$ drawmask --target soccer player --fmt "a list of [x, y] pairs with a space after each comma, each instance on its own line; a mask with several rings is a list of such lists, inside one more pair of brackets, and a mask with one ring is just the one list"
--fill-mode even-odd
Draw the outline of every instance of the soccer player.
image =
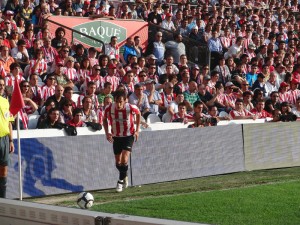
[[5, 198], [6, 196], [6, 189], [7, 177], [8, 169], [9, 153], [13, 153], [14, 152], [14, 148], [12, 132], [12, 127], [11, 123], [14, 120], [9, 111], [9, 105], [8, 100], [1, 96], [4, 94], [5, 87], [5, 83], [3, 79], [4, 78], [0, 78], [0, 198]]
[[[111, 143], [113, 143], [113, 148], [115, 157], [116, 167], [119, 171], [119, 179], [117, 183], [116, 192], [122, 192], [123, 188], [127, 188], [128, 184], [128, 179], [127, 175], [128, 167], [128, 161], [132, 148], [133, 142], [138, 140], [140, 124], [141, 120], [141, 114], [137, 106], [127, 103], [127, 94], [123, 91], [116, 91], [114, 97], [114, 103], [110, 104], [105, 110], [103, 120], [103, 124], [107, 140]], [[109, 131], [108, 123], [111, 127], [111, 131]], [[136, 121], [136, 130], [134, 126]]]

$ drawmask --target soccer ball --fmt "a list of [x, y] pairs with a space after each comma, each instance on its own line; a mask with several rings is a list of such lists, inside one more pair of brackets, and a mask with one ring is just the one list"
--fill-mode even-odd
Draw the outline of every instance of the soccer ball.
[[93, 195], [88, 192], [82, 192], [78, 195], [77, 199], [77, 203], [79, 207], [83, 209], [87, 209], [92, 207], [94, 202], [94, 198]]

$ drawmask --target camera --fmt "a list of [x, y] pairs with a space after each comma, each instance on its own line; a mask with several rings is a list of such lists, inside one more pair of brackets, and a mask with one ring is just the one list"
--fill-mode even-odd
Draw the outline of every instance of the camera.
[[290, 113], [286, 115], [281, 115], [279, 116], [279, 120], [283, 122], [292, 122], [297, 120], [297, 116], [295, 114], [291, 113]]
[[201, 120], [203, 125], [207, 126], [209, 124], [212, 126], [216, 126], [218, 122], [217, 119], [218, 118], [210, 117], [202, 117]]

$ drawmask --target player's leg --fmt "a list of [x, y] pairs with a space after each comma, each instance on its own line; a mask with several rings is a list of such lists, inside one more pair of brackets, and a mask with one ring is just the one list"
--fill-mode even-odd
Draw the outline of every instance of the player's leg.
[[0, 198], [5, 198], [6, 196], [6, 187], [7, 179], [8, 167], [6, 166], [1, 166], [0, 164]]
[[128, 162], [130, 155], [131, 152], [127, 150], [122, 150], [121, 157], [121, 167], [120, 176], [120, 180], [123, 180], [124, 182], [124, 188], [127, 188], [128, 186]]
[[123, 188], [124, 182], [121, 178], [120, 180], [122, 168], [121, 161], [122, 145], [123, 145], [122, 140], [122, 138], [116, 137], [114, 137], [113, 147], [115, 158], [116, 168], [118, 169], [119, 173], [119, 178], [117, 182], [116, 191], [119, 192], [123, 191]]
[[0, 198], [5, 198], [6, 196], [6, 186], [7, 182], [8, 166], [7, 168], [9, 153], [9, 145], [8, 136], [6, 136], [0, 138]]
[[127, 188], [128, 186], [128, 173], [127, 175], [128, 167], [128, 163], [134, 141], [134, 136], [130, 136], [125, 138], [124, 137], [123, 150], [122, 148], [121, 159], [121, 163], [120, 180], [124, 180], [124, 188]]

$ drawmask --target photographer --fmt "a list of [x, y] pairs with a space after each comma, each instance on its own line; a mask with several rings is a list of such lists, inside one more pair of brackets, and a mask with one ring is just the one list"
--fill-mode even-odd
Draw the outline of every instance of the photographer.
[[295, 121], [297, 120], [297, 116], [293, 113], [291, 112], [291, 108], [289, 103], [287, 102], [282, 102], [280, 107], [281, 115], [279, 116], [279, 120], [283, 122], [290, 122]]

